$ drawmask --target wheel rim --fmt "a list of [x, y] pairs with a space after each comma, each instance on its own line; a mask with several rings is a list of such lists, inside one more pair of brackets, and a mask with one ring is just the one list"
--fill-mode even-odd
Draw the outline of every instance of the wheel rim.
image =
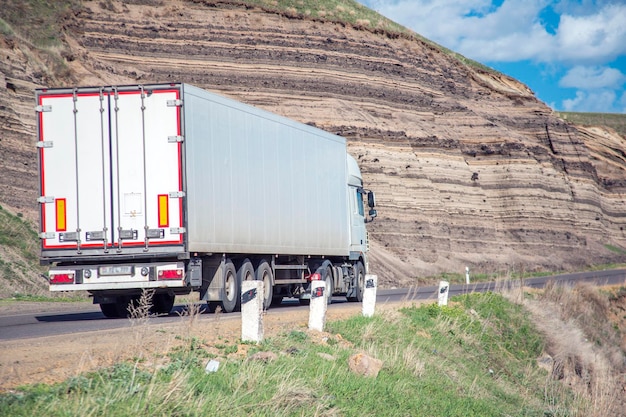
[[363, 296], [365, 282], [364, 277], [363, 269], [361, 268], [359, 269], [358, 282], [358, 288], [359, 298], [362, 299], [362, 294]]
[[331, 305], [332, 299], [333, 287], [332, 272], [327, 267], [325, 273], [325, 278], [327, 297], [327, 303]]
[[235, 293], [235, 278], [233, 274], [229, 273], [226, 278], [225, 287], [226, 298], [229, 300], [233, 300]]
[[268, 300], [270, 298], [271, 290], [271, 284], [270, 275], [268, 271], [264, 271], [262, 278], [264, 289], [264, 300]]
[[254, 279], [254, 274], [252, 270], [250, 269], [248, 270], [247, 270], [243, 279], [245, 281], [253, 281]]

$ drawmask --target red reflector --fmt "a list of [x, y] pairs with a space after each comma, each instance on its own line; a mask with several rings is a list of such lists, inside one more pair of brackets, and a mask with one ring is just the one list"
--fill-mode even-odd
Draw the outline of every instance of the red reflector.
[[65, 273], [63, 274], [55, 274], [50, 276], [50, 283], [53, 284], [69, 284], [74, 283], [74, 274], [72, 273]]
[[318, 273], [314, 273], [310, 275], [309, 274], [308, 281], [318, 281], [322, 279], [321, 276], [322, 275]]
[[183, 270], [181, 269], [175, 269], [171, 270], [159, 270], [158, 273], [158, 279], [182, 279], [183, 275]]

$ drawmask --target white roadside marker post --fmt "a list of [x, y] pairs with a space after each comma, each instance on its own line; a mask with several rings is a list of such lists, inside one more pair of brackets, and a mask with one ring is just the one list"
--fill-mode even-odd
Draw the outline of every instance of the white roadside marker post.
[[362, 315], [365, 317], [373, 317], [375, 310], [377, 287], [377, 275], [366, 275], [364, 280], [365, 288], [363, 289], [362, 310]]
[[242, 281], [241, 307], [242, 323], [242, 341], [247, 341], [259, 343], [263, 340], [263, 299], [261, 295], [264, 293], [263, 281], [253, 281]]
[[331, 296], [326, 294], [326, 285], [325, 281], [319, 280], [313, 280], [311, 283], [311, 291], [310, 308], [308, 328], [311, 330], [322, 332], [324, 329], [326, 319], [327, 303], [327, 296]]
[[469, 285], [470, 283], [469, 267], [466, 266], [466, 284]]
[[438, 305], [441, 306], [446, 306], [448, 302], [449, 284], [449, 282], [445, 281], [440, 281], [439, 287], [438, 298]]

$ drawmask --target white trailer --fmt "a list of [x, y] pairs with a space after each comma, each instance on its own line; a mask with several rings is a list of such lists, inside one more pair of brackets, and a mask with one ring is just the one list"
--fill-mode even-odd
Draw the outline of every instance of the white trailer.
[[265, 281], [264, 307], [293, 296], [307, 303], [310, 279], [325, 279], [332, 295], [346, 295], [350, 300], [361, 301], [368, 249], [364, 197], [368, 202], [370, 220], [376, 216], [373, 192], [364, 190], [357, 162], [346, 152], [346, 139], [183, 83], [170, 84], [43, 89], [36, 89], [40, 184], [41, 230], [41, 264], [50, 265], [48, 277], [51, 291], [87, 290], [108, 318], [125, 316], [144, 290], [153, 290], [153, 312], [166, 313], [172, 309], [175, 295], [199, 291], [201, 299], [228, 312], [239, 309], [242, 280], [257, 279]]

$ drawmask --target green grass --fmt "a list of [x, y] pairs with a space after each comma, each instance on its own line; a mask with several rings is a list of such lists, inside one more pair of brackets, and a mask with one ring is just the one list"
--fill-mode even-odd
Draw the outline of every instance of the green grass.
[[44, 280], [38, 276], [46, 272], [46, 268], [39, 265], [40, 240], [31, 223], [24, 220], [21, 214], [14, 215], [0, 206], [0, 286], [0, 297], [13, 296], [13, 291], [25, 292], [32, 287], [33, 294], [41, 294], [44, 287]]
[[605, 248], [612, 252], [622, 255], [626, 254], [626, 250], [623, 249], [623, 248], [608, 244], [604, 244]]
[[290, 17], [302, 17], [327, 21], [347, 23], [353, 26], [358, 27], [389, 32], [390, 34], [411, 36], [413, 32], [401, 25], [396, 23], [374, 11], [353, 0], [246, 0], [245, 3], [260, 7], [266, 10], [280, 13]]
[[38, 47], [45, 48], [60, 45], [61, 26], [64, 20], [74, 9], [78, 8], [81, 4], [79, 0], [56, 0], [52, 1], [44, 0], [4, 0], [0, 9], [1, 27], [3, 33], [8, 34], [16, 32], [22, 37], [28, 40]]
[[0, 245], [11, 247], [17, 249], [26, 260], [34, 262], [38, 262], [39, 239], [36, 233], [30, 224], [23, 220], [21, 214], [13, 215], [0, 206]]
[[[228, 356], [240, 342], [220, 340], [218, 357], [220, 369], [208, 375], [203, 368], [209, 358], [217, 356], [208, 352], [210, 347], [197, 339], [190, 339], [184, 347], [172, 350], [164, 367], [146, 365], [143, 361], [127, 362], [93, 373], [81, 375], [59, 384], [26, 386], [0, 396], [0, 415], [23, 416], [41, 415], [52, 416], [114, 415], [187, 416], [227, 415], [232, 416], [440, 416], [562, 416], [585, 415], [589, 405], [582, 403], [567, 389], [552, 389], [558, 384], [536, 365], [536, 359], [542, 352], [544, 342], [521, 307], [505, 300], [502, 296], [489, 293], [455, 297], [449, 307], [440, 307], [435, 304], [411, 307], [394, 313], [378, 314], [371, 318], [357, 317], [329, 324], [325, 339], [305, 331], [293, 330], [255, 345], [249, 345], [248, 356], [258, 351], [275, 352], [275, 359], [266, 362], [250, 360], [234, 355]], [[364, 352], [383, 361], [383, 368], [375, 379], [355, 375], [348, 369], [348, 358], [356, 352]]]
[[558, 116], [574, 123], [589, 126], [606, 126], [613, 129], [623, 136], [626, 136], [626, 114], [608, 113], [588, 113], [566, 112], [557, 112]]
[[[512, 270], [492, 272], [487, 273], [470, 271], [470, 283], [487, 282], [491, 282], [505, 280], [521, 280], [529, 278], [536, 278], [576, 272], [587, 272], [626, 268], [626, 263], [611, 263], [607, 264], [592, 265], [582, 270], [570, 271], [536, 271]], [[447, 272], [443, 272], [437, 275], [420, 278], [423, 283], [428, 283], [435, 284], [442, 280], [447, 281], [452, 284], [465, 284], [466, 280], [465, 273]], [[606, 249], [619, 254], [626, 254], [626, 250], [612, 245], [604, 245]]]
[[22, 302], [84, 302], [88, 301], [91, 302], [92, 300], [81, 295], [71, 296], [64, 295], [60, 296], [49, 296], [33, 294], [14, 293], [11, 297], [7, 298], [0, 298], [0, 304], [8, 304]]
[[[547, 271], [524, 272], [522, 271], [504, 271], [488, 273], [475, 273], [470, 270], [470, 284], [481, 282], [490, 282], [499, 281], [504, 279], [509, 280], [519, 280], [527, 278], [550, 276], [561, 272]], [[465, 273], [444, 272], [438, 275], [424, 278], [425, 282], [435, 283], [442, 280], [447, 281], [452, 284], [466, 284], [466, 277]]]

